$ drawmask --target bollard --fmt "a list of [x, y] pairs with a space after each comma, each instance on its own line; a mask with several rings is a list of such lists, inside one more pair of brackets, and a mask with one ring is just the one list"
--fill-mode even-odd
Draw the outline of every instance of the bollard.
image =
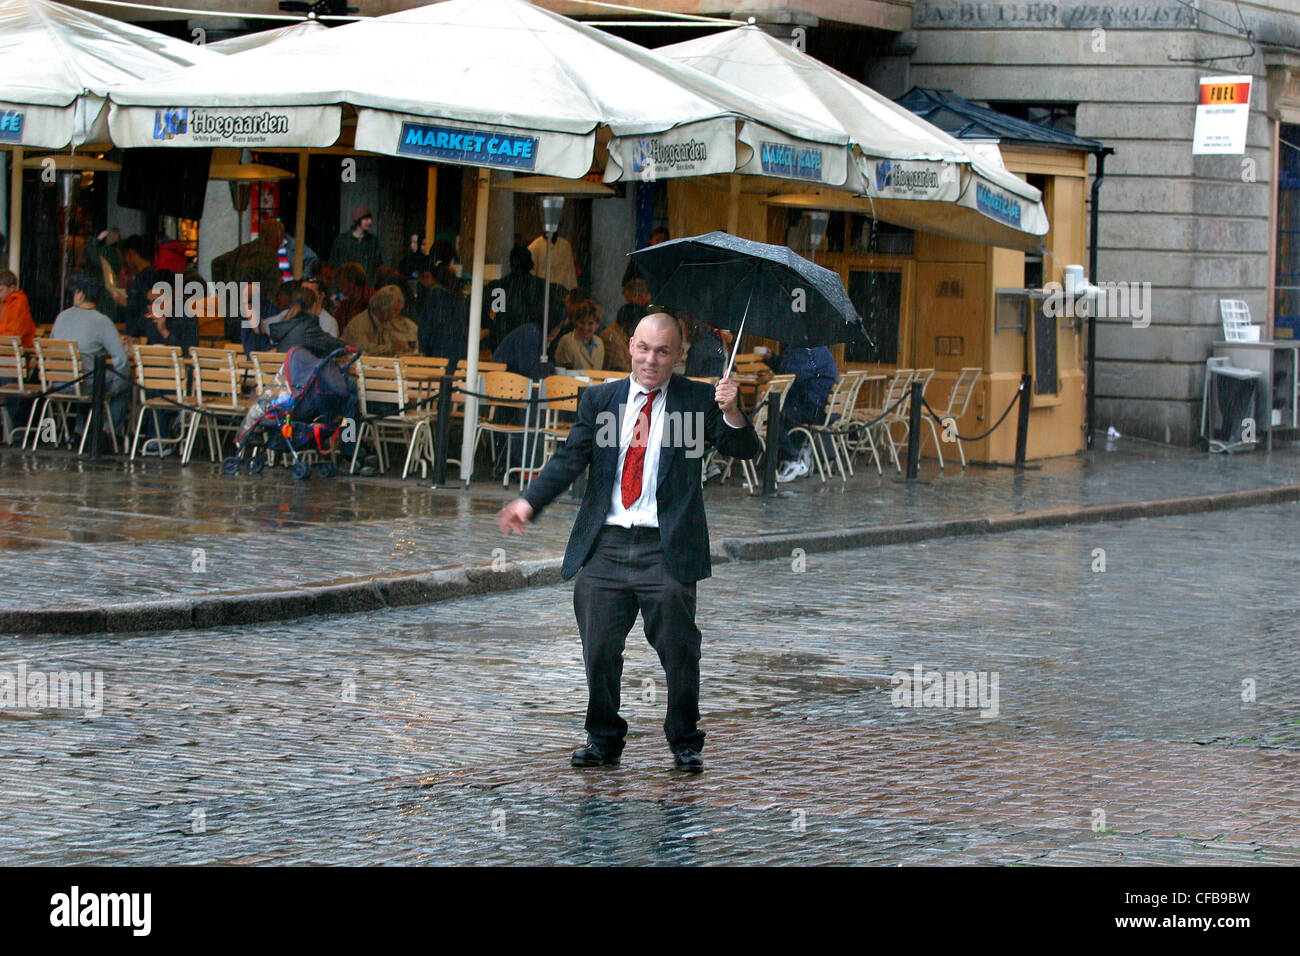
[[1032, 375], [1027, 373], [1022, 375], [1019, 399], [1015, 465], [1016, 470], [1022, 470], [1025, 466], [1030, 404], [1030, 398], [1032, 390]]
[[101, 351], [95, 355], [93, 361], [91, 410], [87, 417], [86, 427], [90, 429], [90, 459], [96, 461], [100, 459], [103, 424], [101, 418], [106, 412], [106, 382], [107, 354]]
[[782, 398], [778, 393], [769, 391], [767, 398], [768, 408], [766, 427], [763, 483], [762, 496], [773, 496], [776, 492], [776, 482], [777, 462], [779, 455], [779, 433]]
[[923, 394], [923, 384], [915, 380], [911, 385], [909, 416], [909, 424], [906, 477], [908, 481], [917, 479], [919, 475], [919, 459], [921, 428], [921, 417]]
[[453, 378], [448, 374], [443, 376], [440, 382], [437, 409], [437, 430], [434, 459], [433, 487], [439, 487], [446, 484], [447, 458], [452, 401]]

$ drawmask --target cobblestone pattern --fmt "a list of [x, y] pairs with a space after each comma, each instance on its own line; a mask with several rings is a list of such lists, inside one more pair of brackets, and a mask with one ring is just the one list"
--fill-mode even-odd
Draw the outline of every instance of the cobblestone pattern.
[[[0, 450], [0, 578], [23, 585], [0, 590], [0, 606], [19, 607], [136, 601], [223, 591], [288, 588], [348, 577], [561, 556], [577, 505], [558, 500], [524, 539], [502, 539], [490, 520], [509, 494], [492, 482], [475, 483], [471, 492], [431, 491], [421, 483], [341, 478], [300, 483], [277, 469], [256, 477], [227, 478], [205, 460], [181, 469], [173, 460], [93, 465], [59, 453], [28, 454]], [[1243, 456], [1210, 456], [1138, 443], [1121, 443], [1123, 449], [1043, 462], [1040, 469], [1017, 475], [1006, 469], [939, 470], [929, 461], [921, 483], [910, 487], [888, 471], [883, 478], [862, 470], [850, 482], [803, 480], [784, 486], [780, 498], [753, 498], [733, 483], [707, 491], [710, 526], [715, 545], [724, 537], [833, 530], [844, 528], [1265, 488], [1300, 482], [1300, 453], [1291, 450]]]
[[[567, 586], [514, 592], [401, 611], [168, 635], [0, 640], [0, 668], [103, 670], [106, 684], [105, 714], [0, 711], [7, 755], [0, 763], [0, 863], [772, 863], [1295, 864], [1300, 861], [1300, 703], [1293, 678], [1300, 670], [1300, 562], [1290, 544], [1300, 530], [1300, 512], [1275, 507], [807, 556], [803, 572], [794, 560], [723, 566], [700, 590], [705, 644], [703, 701], [707, 770], [693, 779], [673, 774], [660, 730], [666, 693], [656, 658], [634, 629], [624, 674], [624, 712], [633, 727], [621, 767], [578, 772], [567, 767], [568, 750], [580, 742], [585, 690]], [[891, 675], [919, 664], [928, 669], [997, 672], [1000, 714], [988, 720], [969, 709], [892, 707]], [[1093, 572], [1097, 548], [1105, 549], [1106, 572]], [[1242, 700], [1246, 679], [1255, 680], [1257, 700]]]

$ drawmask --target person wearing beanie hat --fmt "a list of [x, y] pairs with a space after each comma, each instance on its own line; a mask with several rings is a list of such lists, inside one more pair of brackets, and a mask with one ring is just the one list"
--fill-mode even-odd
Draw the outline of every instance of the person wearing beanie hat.
[[374, 282], [377, 270], [381, 262], [381, 256], [378, 239], [371, 231], [373, 223], [373, 214], [371, 208], [364, 204], [358, 204], [351, 209], [351, 225], [349, 229], [338, 236], [332, 245], [329, 260], [336, 269], [349, 262], [359, 263], [365, 271], [368, 284]]

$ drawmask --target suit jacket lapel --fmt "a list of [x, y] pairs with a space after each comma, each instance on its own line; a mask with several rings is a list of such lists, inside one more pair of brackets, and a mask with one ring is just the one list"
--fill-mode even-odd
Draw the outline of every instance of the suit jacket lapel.
[[599, 449], [600, 453], [605, 457], [605, 472], [612, 477], [617, 469], [623, 423], [630, 392], [630, 379], [622, 379], [616, 388], [612, 390], [610, 403], [606, 407], [605, 411], [612, 412], [616, 417], [616, 431], [612, 445]]
[[[661, 486], [667, 474], [681, 439], [680, 434], [669, 435], [668, 426], [674, 418], [670, 417], [663, 422], [663, 436], [673, 439], [666, 444], [661, 442], [656, 481], [656, 489]], [[677, 376], [673, 375], [668, 382], [664, 410], [665, 416], [673, 416], [674, 411], [679, 414], [675, 417], [680, 419], [681, 403], [681, 390], [677, 385]]]

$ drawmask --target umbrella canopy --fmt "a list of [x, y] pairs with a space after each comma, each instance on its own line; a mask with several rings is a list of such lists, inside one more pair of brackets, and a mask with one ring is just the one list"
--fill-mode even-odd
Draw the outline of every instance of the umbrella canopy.
[[586, 175], [597, 158], [598, 138], [608, 154], [606, 181], [763, 171], [763, 151], [783, 150], [788, 163], [765, 174], [840, 186], [848, 175], [847, 135], [780, 108], [757, 103], [743, 91], [630, 43], [521, 0], [449, 0], [253, 49], [153, 82], [115, 89], [110, 127], [120, 146], [325, 147], [338, 140], [343, 105], [357, 109], [356, 148], [368, 151], [445, 162], [575, 178]]
[[1036, 250], [1049, 229], [1039, 191], [1006, 170], [1001, 163], [978, 154], [962, 142], [875, 91], [755, 27], [746, 26], [657, 49], [658, 53], [707, 73], [815, 121], [843, 130], [854, 146], [854, 160], [843, 189], [871, 200], [879, 218], [962, 238]]
[[181, 69], [196, 64], [221, 60], [221, 56], [198, 46], [112, 19], [43, 0], [0, 0], [0, 146], [33, 147], [58, 149], [90, 142], [108, 142], [104, 100], [110, 87]]
[[693, 313], [714, 326], [770, 338], [795, 346], [810, 347], [865, 339], [862, 322], [836, 273], [816, 265], [785, 247], [743, 239], [722, 231], [672, 240], [631, 253], [650, 288], [654, 302], [669, 309]]
[[231, 55], [286, 40], [321, 32], [329, 29], [318, 20], [311, 19], [283, 27], [253, 33], [213, 42], [206, 45], [207, 50]]

